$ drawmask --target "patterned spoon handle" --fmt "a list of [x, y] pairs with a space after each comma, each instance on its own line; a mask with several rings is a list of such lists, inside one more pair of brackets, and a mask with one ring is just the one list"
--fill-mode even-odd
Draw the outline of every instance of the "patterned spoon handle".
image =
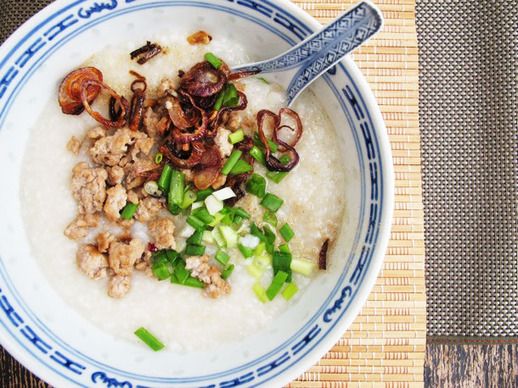
[[234, 69], [238, 71], [258, 71], [264, 74], [271, 73], [282, 73], [275, 77], [275, 81], [280, 83], [287, 88], [288, 105], [313, 81], [337, 63], [346, 55], [362, 44], [379, 31], [383, 23], [380, 11], [369, 2], [365, 1], [358, 4], [321, 30], [286, 52], [272, 59], [247, 65]]

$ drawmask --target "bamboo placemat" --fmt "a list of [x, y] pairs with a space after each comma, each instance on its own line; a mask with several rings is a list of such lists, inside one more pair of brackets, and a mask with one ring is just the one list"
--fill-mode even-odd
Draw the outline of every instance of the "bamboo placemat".
[[[395, 210], [391, 238], [382, 271], [372, 292], [360, 315], [336, 345], [313, 367], [292, 383], [290, 387], [369, 386], [404, 387], [422, 386], [426, 336], [426, 305], [424, 275], [424, 230], [422, 196], [420, 138], [418, 115], [418, 55], [414, 0], [376, 0], [384, 15], [385, 23], [383, 31], [365, 46], [353, 54], [354, 60], [366, 77], [379, 103], [387, 128], [392, 148], [396, 182], [395, 195]], [[298, 5], [325, 24], [350, 7], [356, 1], [350, 0], [292, 0]]]

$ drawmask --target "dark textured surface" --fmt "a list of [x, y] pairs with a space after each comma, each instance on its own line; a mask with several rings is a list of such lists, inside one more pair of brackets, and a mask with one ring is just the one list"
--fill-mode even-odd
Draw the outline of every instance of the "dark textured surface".
[[423, 194], [425, 222], [428, 336], [518, 336], [518, 258], [517, 253], [518, 231], [517, 143], [518, 43], [518, 0], [440, 1], [421, 0], [417, 2], [417, 19], [420, 60], [420, 121], [422, 138]]
[[499, 388], [518, 388], [518, 345], [502, 345], [498, 346], [484, 345], [434, 345], [427, 345], [427, 352], [425, 366], [425, 387], [439, 387], [472, 388], [476, 387]]

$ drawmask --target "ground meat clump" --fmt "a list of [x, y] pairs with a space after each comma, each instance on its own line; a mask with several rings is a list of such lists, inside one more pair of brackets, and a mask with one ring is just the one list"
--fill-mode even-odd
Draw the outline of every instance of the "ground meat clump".
[[110, 244], [109, 253], [109, 267], [118, 275], [123, 275], [127, 276], [132, 274], [134, 263], [144, 254], [145, 244], [139, 239], [132, 239], [128, 244], [121, 242], [114, 242]]
[[99, 138], [89, 150], [89, 154], [93, 161], [97, 163], [112, 166], [118, 165], [127, 155], [128, 150], [136, 141], [147, 137], [148, 136], [141, 132], [132, 131], [127, 128], [121, 128], [114, 133], [113, 135]]
[[125, 175], [124, 169], [122, 167], [118, 166], [112, 166], [114, 167], [109, 167], [107, 168], [108, 178], [108, 182], [109, 184], [114, 186], [122, 183]]
[[231, 154], [233, 149], [233, 145], [229, 142], [228, 137], [232, 132], [224, 128], [220, 128], [214, 140], [218, 148], [220, 153], [223, 157], [227, 157]]
[[97, 243], [97, 249], [102, 253], [107, 253], [109, 249], [111, 243], [116, 241], [116, 237], [110, 233], [108, 232], [103, 232], [98, 235], [96, 239]]
[[102, 278], [106, 276], [108, 266], [108, 262], [106, 258], [103, 254], [99, 252], [95, 246], [91, 245], [82, 245], [78, 250], [76, 256], [77, 264], [80, 270], [92, 279], [96, 280]]
[[221, 272], [217, 267], [209, 264], [209, 257], [205, 255], [203, 256], [194, 256], [186, 259], [186, 269], [191, 271], [191, 276], [200, 279], [205, 285], [204, 294], [212, 298], [217, 298], [223, 295], [230, 293], [231, 289], [230, 284], [221, 278]]
[[103, 209], [108, 219], [112, 221], [116, 221], [120, 219], [120, 212], [126, 204], [127, 200], [127, 195], [126, 191], [122, 185], [119, 184], [107, 190], [107, 197]]
[[123, 297], [129, 292], [131, 284], [131, 279], [129, 276], [115, 275], [109, 279], [108, 286], [108, 295], [113, 298], [117, 298], [118, 299]]
[[67, 226], [64, 232], [65, 236], [73, 240], [77, 240], [85, 238], [88, 234], [91, 228], [94, 228], [98, 226], [100, 221], [100, 216], [98, 213], [94, 214], [90, 214], [81, 214], [77, 215], [75, 219]]
[[81, 141], [77, 138], [74, 136], [72, 136], [67, 144], [67, 149], [71, 152], [76, 155], [78, 155], [81, 147]]
[[136, 219], [141, 222], [147, 222], [156, 217], [160, 211], [164, 207], [164, 203], [161, 199], [150, 197], [148, 197], [142, 200], [141, 200], [135, 216]]
[[106, 198], [106, 182], [108, 175], [106, 171], [102, 168], [95, 168], [89, 167], [87, 163], [81, 162], [76, 165], [73, 170], [72, 182], [71, 186], [74, 199], [77, 201], [79, 214], [93, 214], [102, 210], [104, 202]]
[[153, 241], [155, 245], [158, 249], [174, 249], [176, 245], [174, 237], [174, 233], [175, 227], [173, 221], [169, 218], [158, 218], [153, 220], [148, 223], [148, 229]]

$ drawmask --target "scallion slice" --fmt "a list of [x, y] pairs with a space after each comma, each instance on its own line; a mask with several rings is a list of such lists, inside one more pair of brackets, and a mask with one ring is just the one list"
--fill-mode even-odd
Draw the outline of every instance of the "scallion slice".
[[128, 202], [122, 210], [120, 214], [122, 219], [125, 220], [131, 220], [137, 211], [138, 207], [138, 204], [133, 204], [135, 203]]
[[190, 256], [202, 256], [205, 252], [206, 247], [201, 245], [193, 244], [187, 244], [186, 248], [185, 249], [185, 255]]
[[224, 280], [228, 279], [234, 270], [235, 269], [235, 265], [233, 264], [231, 264], [222, 272], [221, 277]]
[[191, 215], [197, 218], [202, 221], [206, 226], [215, 220], [215, 217], [209, 213], [209, 212], [206, 207], [201, 207], [196, 209], [191, 212]]
[[171, 213], [176, 215], [180, 213], [184, 198], [185, 190], [184, 174], [182, 172], [173, 169], [171, 175], [168, 197], [168, 208]]
[[293, 283], [288, 283], [284, 290], [282, 292], [282, 296], [288, 301], [292, 299], [294, 295], [298, 292], [298, 288], [295, 283], [291, 282]]
[[233, 207], [232, 210], [235, 218], [237, 216], [242, 218], [245, 219], [250, 219], [251, 217], [251, 216], [247, 211], [240, 207]]
[[166, 346], [146, 329], [144, 327], [140, 327], [133, 333], [142, 341], [154, 351], [158, 351], [164, 348]]
[[287, 282], [291, 282], [291, 268], [292, 256], [290, 253], [286, 253], [278, 251], [274, 251], [272, 259], [272, 266], [275, 275], [279, 271], [287, 272], [288, 276]]
[[209, 188], [207, 189], [201, 190], [196, 193], [197, 195], [196, 201], [202, 201], [206, 199], [207, 197], [213, 193], [213, 189]]
[[163, 168], [161, 174], [161, 175], [157, 183], [160, 190], [163, 192], [167, 193], [169, 190], [172, 172], [172, 169], [170, 165], [166, 164]]
[[187, 243], [190, 244], [201, 245], [203, 238], [204, 231], [200, 230], [196, 230], [187, 240]]
[[316, 264], [312, 261], [304, 259], [292, 259], [291, 263], [290, 264], [290, 269], [295, 272], [299, 273], [305, 276], [311, 276], [311, 275], [316, 268]]
[[266, 210], [263, 216], [263, 221], [273, 226], [273, 227], [277, 227], [278, 221], [277, 217], [275, 213], [269, 210]]
[[261, 202], [261, 205], [267, 209], [273, 212], [276, 212], [282, 206], [284, 202], [282, 199], [275, 195], [271, 193], [267, 193], [264, 197]]
[[228, 175], [239, 160], [242, 155], [242, 151], [238, 150], [234, 150], [231, 154], [229, 158], [227, 160], [221, 172], [224, 175]]
[[231, 144], [235, 144], [244, 140], [245, 136], [244, 131], [241, 129], [239, 129], [239, 130], [229, 135], [228, 139]]
[[197, 197], [195, 192], [191, 190], [187, 190], [184, 195], [183, 201], [181, 206], [179, 206], [183, 209], [186, 209], [194, 203]]
[[274, 299], [277, 294], [279, 293], [287, 279], [288, 279], [289, 274], [283, 271], [278, 271], [274, 277], [271, 284], [266, 291], [267, 296], [270, 301]]
[[261, 283], [255, 283], [252, 288], [257, 298], [263, 303], [267, 303], [268, 301], [268, 297], [267, 297], [265, 289], [259, 284]]
[[249, 153], [256, 161], [263, 165], [265, 165], [265, 156], [263, 152], [259, 147], [254, 145], [250, 150]]
[[188, 219], [185, 221], [195, 229], [198, 230], [204, 230], [205, 228], [205, 224], [203, 221], [196, 217], [192, 215], [186, 218]]
[[163, 159], [163, 154], [161, 152], [157, 152], [155, 155], [154, 160], [156, 164], [161, 164], [161, 163]]
[[291, 227], [286, 222], [279, 230], [279, 231], [281, 235], [286, 242], [289, 242], [295, 235], [295, 234]]
[[230, 256], [225, 251], [219, 250], [218, 250], [215, 256], [215, 258], [218, 262], [224, 266], [226, 266], [227, 265], [229, 260], [230, 260]]
[[258, 174], [254, 173], [250, 178], [247, 183], [246, 186], [246, 191], [260, 198], [264, 197], [266, 193], [266, 182], [265, 178]]
[[238, 244], [238, 248], [239, 250], [245, 258], [249, 258], [253, 256], [254, 254], [254, 249], [247, 247], [242, 244]]
[[270, 171], [266, 173], [266, 176], [271, 180], [277, 184], [281, 182], [288, 174], [288, 172], [280, 172], [274, 171]]
[[205, 288], [205, 284], [200, 280], [191, 276], [185, 280], [184, 285], [187, 286], [195, 288]]
[[230, 172], [230, 175], [239, 175], [245, 173], [247, 173], [253, 170], [253, 168], [249, 163], [244, 160], [240, 159], [236, 163], [232, 168]]
[[215, 69], [219, 69], [223, 63], [221, 59], [214, 55], [213, 53], [209, 52], [204, 55], [204, 59], [212, 65]]

